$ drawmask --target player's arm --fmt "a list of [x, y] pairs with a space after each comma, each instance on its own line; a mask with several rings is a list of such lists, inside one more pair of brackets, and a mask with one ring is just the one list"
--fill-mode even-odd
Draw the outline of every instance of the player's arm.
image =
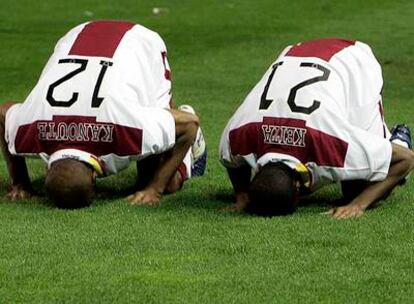
[[154, 176], [144, 190], [135, 193], [127, 198], [130, 203], [135, 204], [154, 204], [158, 203], [161, 197], [173, 177], [176, 173], [178, 167], [183, 160], [187, 152], [195, 138], [199, 123], [198, 117], [196, 115], [178, 110], [170, 109], [170, 111], [175, 121], [176, 137], [176, 141], [171, 153], [165, 154], [169, 156], [164, 157], [154, 175]]
[[169, 104], [171, 109], [177, 109], [177, 106], [173, 98], [172, 97]]
[[[169, 153], [171, 151], [168, 151], [164, 153], [159, 155], [152, 155], [141, 160], [137, 161], [137, 170], [139, 178], [138, 181], [138, 189], [142, 190], [146, 186], [147, 186], [149, 182], [152, 178], [153, 176], [152, 172], [153, 173], [159, 165], [161, 160], [164, 156], [165, 155]], [[177, 109], [177, 107], [175, 101], [171, 97], [169, 104], [169, 108], [172, 109]], [[151, 174], [148, 173], [151, 172]]]
[[220, 160], [226, 169], [233, 188], [234, 193], [236, 202], [222, 210], [229, 211], [241, 211], [245, 210], [249, 203], [248, 191], [250, 184], [252, 171], [251, 167], [245, 160], [241, 155], [234, 155], [232, 152], [229, 135], [231, 128], [231, 120], [230, 120], [223, 132], [220, 142], [219, 154]]
[[247, 165], [241, 167], [235, 168], [227, 168], [228, 174], [233, 187], [236, 201], [236, 203], [225, 209], [231, 211], [240, 211], [245, 210], [249, 202], [248, 191], [250, 183], [251, 177], [251, 167]]
[[5, 126], [6, 114], [8, 110], [14, 103], [8, 102], [0, 105], [0, 142], [4, 159], [5, 159], [7, 165], [10, 181], [10, 188], [8, 192], [8, 197], [13, 200], [28, 198], [32, 195], [32, 189], [30, 180], [26, 164], [24, 157], [12, 155], [11, 154], [8, 149], [8, 146], [5, 139]]
[[390, 166], [387, 176], [383, 181], [371, 184], [346, 206], [331, 209], [329, 212], [335, 218], [339, 219], [360, 216], [366, 208], [386, 195], [406, 177], [414, 168], [414, 152], [411, 150], [395, 144], [392, 144], [392, 154]]

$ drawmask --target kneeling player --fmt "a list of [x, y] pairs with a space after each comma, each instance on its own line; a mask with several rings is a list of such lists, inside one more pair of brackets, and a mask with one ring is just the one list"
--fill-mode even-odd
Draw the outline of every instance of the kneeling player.
[[206, 152], [197, 117], [191, 107], [185, 107], [184, 111], [171, 109], [171, 74], [166, 57], [166, 47], [159, 35], [141, 26], [129, 22], [115, 21], [97, 21], [80, 25], [68, 32], [58, 43], [53, 54], [45, 67], [35, 88], [22, 104], [5, 104], [1, 106], [0, 122], [3, 153], [7, 162], [11, 181], [9, 195], [12, 199], [25, 198], [32, 194], [24, 156], [39, 156], [48, 163], [48, 171], [45, 182], [46, 191], [58, 207], [73, 208], [90, 205], [93, 197], [95, 177], [115, 174], [128, 166], [131, 161], [141, 161], [152, 155], [159, 155], [157, 166], [152, 168], [152, 172], [139, 172], [140, 177], [149, 176], [136, 193], [127, 198], [133, 204], [159, 202], [162, 193], [179, 190], [185, 180], [191, 176], [192, 167], [197, 168], [196, 173], [202, 174], [205, 166]]
[[[320, 39], [287, 47], [271, 66], [260, 81], [249, 94], [228, 123], [223, 133], [220, 146], [221, 161], [227, 169], [236, 195], [236, 204], [230, 207], [234, 210], [246, 209], [256, 213], [267, 215], [287, 214], [293, 212], [301, 193], [309, 193], [330, 182], [343, 182], [343, 190], [349, 200], [346, 206], [331, 209], [330, 213], [336, 218], [355, 217], [361, 215], [368, 206], [387, 195], [396, 185], [400, 184], [414, 167], [414, 154], [411, 148], [411, 139], [409, 129], [402, 125], [396, 127], [391, 138], [383, 119], [381, 92], [383, 83], [381, 69], [369, 46], [360, 42], [337, 39]], [[359, 191], [347, 191], [347, 181], [369, 181]], [[405, 146], [391, 143], [390, 139]], [[252, 180], [252, 169], [255, 175]]]

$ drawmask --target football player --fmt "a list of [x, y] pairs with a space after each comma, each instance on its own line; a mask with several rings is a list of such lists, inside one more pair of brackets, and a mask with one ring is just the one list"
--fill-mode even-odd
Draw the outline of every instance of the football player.
[[[313, 192], [325, 184], [333, 182], [344, 182], [343, 192], [349, 200], [345, 206], [333, 208], [328, 212], [335, 218], [359, 217], [368, 206], [386, 196], [396, 185], [401, 184], [414, 166], [414, 156], [409, 129], [402, 124], [394, 128], [392, 137], [384, 122], [381, 94], [383, 83], [381, 68], [368, 45], [361, 42], [338, 39], [321, 39], [302, 43], [285, 48], [230, 119], [222, 135], [220, 146], [220, 159], [226, 168], [235, 192], [236, 203], [228, 209], [235, 210], [246, 209], [254, 213], [266, 215], [288, 214], [294, 211], [300, 194]], [[347, 191], [347, 182], [353, 182], [364, 187]]]
[[190, 105], [177, 109], [172, 109], [171, 86], [171, 73], [167, 60], [166, 46], [158, 34], [140, 25], [122, 21], [94, 21], [77, 26], [59, 40], [36, 85], [24, 103], [5, 103], [0, 108], [0, 129], [3, 153], [8, 165], [11, 187], [8, 196], [12, 199], [28, 198], [33, 194], [24, 156], [40, 156], [49, 165], [44, 187], [48, 195], [58, 207], [75, 208], [89, 205], [93, 199], [95, 178], [117, 173], [128, 166], [131, 161], [138, 161], [139, 186], [138, 191], [127, 198], [131, 204], [153, 204], [159, 202], [163, 192], [176, 192], [191, 175], [202, 175], [206, 164], [206, 150], [198, 119]]

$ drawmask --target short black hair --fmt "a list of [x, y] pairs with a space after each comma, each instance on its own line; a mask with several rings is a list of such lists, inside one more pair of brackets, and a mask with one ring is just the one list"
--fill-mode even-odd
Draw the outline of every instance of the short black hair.
[[295, 211], [299, 194], [298, 188], [296, 185], [298, 178], [297, 172], [281, 162], [277, 162], [275, 163], [269, 163], [262, 167], [252, 180], [248, 192], [250, 203], [247, 209], [247, 212], [254, 214], [265, 216], [285, 215], [293, 213]]
[[53, 202], [56, 207], [64, 209], [74, 209], [86, 207], [91, 204], [94, 196], [94, 186], [93, 169], [85, 163], [74, 159], [67, 158], [52, 163], [45, 180], [45, 187], [48, 198]]

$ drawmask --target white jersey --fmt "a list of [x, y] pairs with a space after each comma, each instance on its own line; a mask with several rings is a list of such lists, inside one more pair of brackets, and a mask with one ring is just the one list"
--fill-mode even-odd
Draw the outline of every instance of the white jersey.
[[383, 83], [381, 68], [368, 45], [359, 42], [337, 39], [321, 39], [290, 46], [285, 49], [249, 94], [228, 123], [222, 135], [220, 146], [220, 157], [223, 164], [228, 167], [236, 167], [248, 165], [255, 169], [269, 162], [282, 161], [300, 172], [304, 165], [311, 177], [310, 189], [314, 190], [324, 184], [334, 181], [362, 179], [372, 181], [381, 181], [387, 176], [391, 158], [391, 143], [387, 140], [389, 133], [384, 122], [382, 112], [381, 91]]
[[12, 106], [8, 111], [6, 117], [6, 138], [11, 154], [24, 156], [39, 155], [47, 161], [52, 154], [52, 161], [64, 157], [74, 157], [89, 162], [89, 157], [97, 160], [101, 168], [96, 170], [106, 175], [116, 173], [126, 167], [131, 160], [138, 160], [150, 154], [161, 153], [171, 148], [175, 142], [175, 125], [173, 117], [168, 110], [171, 97], [171, 87], [170, 72], [166, 56], [166, 46], [158, 34], [143, 27], [129, 22], [117, 21], [97, 21], [80, 25], [69, 31], [57, 44], [54, 52], [44, 69], [37, 84], [24, 103]]

